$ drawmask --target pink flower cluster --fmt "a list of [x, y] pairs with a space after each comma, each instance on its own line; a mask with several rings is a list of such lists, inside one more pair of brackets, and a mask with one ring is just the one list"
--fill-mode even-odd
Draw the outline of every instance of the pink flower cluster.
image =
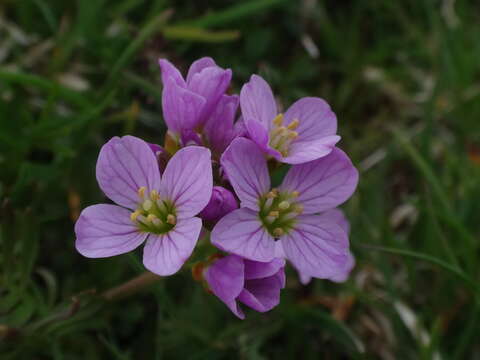
[[[192, 64], [186, 78], [167, 60], [160, 60], [163, 86], [162, 101], [163, 113], [168, 129], [164, 148], [132, 136], [114, 137], [103, 146], [98, 157], [96, 172], [99, 185], [106, 196], [116, 204], [91, 205], [83, 210], [75, 226], [76, 248], [82, 255], [95, 258], [112, 256], [132, 251], [143, 243], [143, 263], [148, 270], [163, 276], [175, 274], [191, 256], [200, 236], [210, 237], [209, 258], [194, 264], [195, 278], [200, 280], [240, 318], [245, 317], [237, 302], [261, 312], [267, 311], [279, 304], [280, 291], [285, 285], [285, 259], [297, 270], [304, 284], [314, 278], [345, 281], [354, 264], [348, 241], [349, 224], [338, 207], [352, 195], [358, 183], [358, 173], [345, 153], [335, 145], [339, 140], [336, 116], [324, 100], [314, 97], [301, 98], [283, 113], [279, 112], [271, 88], [260, 76], [254, 74], [241, 90], [240, 96], [226, 94], [233, 72], [221, 68], [210, 58], [202, 58]], [[283, 166], [290, 166], [280, 186], [272, 187], [271, 174]], [[236, 117], [239, 106], [242, 116]]]

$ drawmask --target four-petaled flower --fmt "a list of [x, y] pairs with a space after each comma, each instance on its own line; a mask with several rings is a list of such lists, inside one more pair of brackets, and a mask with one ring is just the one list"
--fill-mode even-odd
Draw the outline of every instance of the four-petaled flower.
[[285, 276], [284, 269], [285, 261], [281, 259], [275, 259], [270, 262], [258, 262], [245, 259], [235, 255], [229, 255], [215, 261], [214, 263], [204, 270], [204, 277], [211, 291], [226, 304], [231, 311], [237, 316], [243, 320], [244, 314], [238, 305], [237, 300], [259, 312], [265, 312], [270, 310], [278, 304], [280, 299], [280, 291], [285, 285]]
[[240, 95], [240, 104], [244, 123], [250, 138], [266, 153], [281, 162], [291, 164], [299, 164], [318, 159], [330, 153], [340, 138], [336, 133], [337, 129], [337, 122], [335, 114], [331, 111], [330, 107], [323, 99], [316, 97], [306, 97], [297, 101], [283, 114], [278, 113], [272, 90], [266, 81], [258, 75], [252, 75], [249, 82], [242, 87]]
[[358, 173], [348, 157], [337, 147], [326, 156], [314, 161], [291, 167], [280, 186], [272, 189], [266, 160], [260, 150], [250, 140], [243, 138], [236, 138], [221, 157], [221, 164], [241, 203], [240, 208], [228, 214], [217, 223], [211, 234], [211, 242], [220, 249], [255, 261], [266, 262], [272, 261], [278, 253], [284, 255], [302, 275], [320, 278], [334, 278], [344, 273], [350, 256], [349, 250], [348, 235], [327, 210], [331, 210], [345, 201], [351, 196], [358, 182]]
[[181, 149], [170, 159], [161, 177], [157, 160], [150, 146], [142, 140], [132, 136], [127, 136], [120, 138], [114, 137], [101, 148], [96, 169], [98, 183], [103, 192], [118, 205], [104, 204], [89, 206], [83, 210], [75, 226], [76, 240], [76, 248], [84, 256], [95, 258], [112, 256], [128, 252], [136, 248], [146, 240], [143, 255], [143, 262], [147, 269], [159, 275], [170, 275], [177, 272], [193, 251], [202, 227], [201, 219], [195, 216], [206, 206], [210, 199], [212, 190], [211, 152], [205, 148], [194, 146]]

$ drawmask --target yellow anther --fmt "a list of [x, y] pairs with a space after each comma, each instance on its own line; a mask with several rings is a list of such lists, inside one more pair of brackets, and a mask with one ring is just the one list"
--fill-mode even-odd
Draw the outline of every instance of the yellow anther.
[[276, 228], [273, 230], [273, 234], [275, 237], [279, 237], [283, 235], [284, 235], [284, 230], [280, 228]]
[[272, 211], [267, 215], [275, 218], [279, 216], [279, 212], [277, 211]]
[[272, 198], [272, 199], [277, 197], [278, 196], [277, 193], [276, 193], [272, 191], [268, 192], [270, 193], [267, 193], [266, 197], [268, 198]]
[[130, 216], [131, 221], [135, 222], [136, 221], [138, 216], [140, 215], [140, 211], [139, 210], [135, 210], [137, 211], [132, 212]]
[[297, 204], [293, 207], [293, 211], [299, 214], [302, 214], [304, 209], [302, 205], [298, 204]]
[[152, 190], [150, 193], [150, 198], [154, 201], [158, 200], [160, 198], [159, 194], [157, 190]]
[[294, 130], [298, 127], [299, 123], [299, 120], [297, 119], [295, 119], [286, 127], [290, 130]]
[[294, 131], [292, 131], [288, 133], [288, 137], [291, 139], [296, 139], [298, 136], [298, 132]]
[[176, 223], [176, 217], [172, 214], [168, 214], [166, 220], [167, 223], [173, 225], [177, 224]]
[[156, 219], [157, 217], [153, 214], [149, 214], [147, 217], [147, 221], [149, 222], [153, 222], [155, 218]]
[[277, 195], [278, 195], [279, 192], [277, 188], [272, 188], [271, 192], [272, 192]]
[[152, 207], [153, 206], [153, 202], [152, 201], [147, 199], [143, 202], [142, 206], [145, 211], [149, 211]]
[[297, 191], [293, 191], [291, 194], [291, 196], [294, 198], [296, 198], [301, 194]]
[[278, 206], [281, 210], [285, 210], [289, 208], [290, 207], [290, 203], [287, 201], [283, 201], [279, 203]]
[[140, 187], [138, 190], [138, 194], [140, 198], [143, 198], [146, 190], [146, 187], [144, 186]]
[[281, 126], [283, 122], [283, 114], [278, 114], [273, 120], [274, 125], [279, 126]]

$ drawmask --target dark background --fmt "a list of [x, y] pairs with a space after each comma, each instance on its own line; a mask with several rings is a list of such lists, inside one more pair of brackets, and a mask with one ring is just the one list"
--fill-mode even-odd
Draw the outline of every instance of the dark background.
[[[0, 359], [344, 359], [479, 359], [479, 256], [480, 234], [480, 3], [463, 0], [348, 1], [282, 0], [233, 1], [91, 0], [2, 0], [0, 8]], [[360, 184], [354, 197], [343, 207], [352, 223], [351, 242], [357, 264], [348, 282], [340, 284], [317, 280], [304, 288], [291, 268], [280, 306], [265, 315], [249, 311], [245, 321], [237, 320], [221, 302], [192, 280], [188, 269], [120, 301], [104, 303], [97, 293], [122, 283], [144, 271], [138, 253], [97, 260], [83, 258], [74, 249], [73, 223], [82, 208], [105, 200], [95, 181], [95, 162], [101, 145], [113, 135], [133, 134], [151, 142], [162, 143], [165, 129], [161, 114], [161, 86], [157, 59], [164, 56], [185, 71], [191, 62], [202, 56], [212, 56], [221, 66], [233, 69], [232, 91], [237, 92], [253, 72], [265, 76], [285, 106], [302, 96], [321, 96], [329, 102], [339, 118], [340, 146], [349, 154], [360, 171]]]

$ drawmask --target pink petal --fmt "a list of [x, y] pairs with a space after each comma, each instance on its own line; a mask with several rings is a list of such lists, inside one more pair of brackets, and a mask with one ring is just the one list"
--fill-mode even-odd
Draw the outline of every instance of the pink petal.
[[263, 155], [253, 141], [243, 138], [236, 138], [226, 150], [221, 158], [221, 164], [226, 173], [228, 178], [241, 202], [241, 207], [247, 207], [253, 210], [258, 210], [258, 206], [259, 198], [270, 190], [270, 178], [268, 172], [266, 160]]
[[234, 120], [238, 105], [239, 100], [237, 95], [230, 96], [228, 95], [222, 95], [215, 109], [205, 125], [204, 129], [204, 133], [207, 137], [211, 148], [214, 153], [221, 154], [228, 146], [236, 135], [234, 124]]
[[274, 255], [274, 240], [263, 227], [256, 212], [246, 208], [242, 208], [233, 211], [222, 218], [215, 226], [211, 234], [211, 242], [218, 248], [227, 252], [238, 255], [250, 260], [265, 262], [273, 261]]
[[76, 239], [75, 246], [78, 252], [84, 256], [92, 258], [109, 257], [125, 253], [133, 250], [139, 246], [147, 237], [149, 233], [140, 232], [136, 226], [130, 221], [130, 211], [115, 205], [105, 204], [100, 204], [87, 207], [82, 212], [75, 225], [75, 229]]
[[244, 318], [244, 314], [238, 306], [236, 299], [243, 289], [244, 283], [244, 264], [242, 258], [234, 255], [229, 255], [214, 262], [205, 272], [205, 279], [207, 282], [211, 291], [228, 306], [231, 311], [237, 316], [242, 319]]
[[245, 279], [248, 280], [264, 278], [272, 276], [285, 266], [285, 259], [274, 258], [271, 262], [263, 262], [253, 261], [245, 259]]
[[215, 67], [216, 65], [215, 61], [212, 58], [208, 57], [204, 57], [199, 59], [192, 63], [189, 69], [187, 76], [187, 83], [188, 85], [191, 81], [194, 74], [201, 72], [204, 68], [211, 67]]
[[280, 291], [283, 286], [280, 276], [273, 276], [261, 279], [245, 280], [245, 288], [241, 293], [238, 300], [257, 311], [261, 312], [265, 312], [270, 310], [279, 304], [280, 298]]
[[174, 132], [177, 136], [185, 129], [191, 129], [195, 127], [199, 120], [206, 102], [206, 100], [201, 96], [183, 87], [178, 85], [172, 77], [165, 79], [162, 95], [162, 106], [164, 119], [170, 131]]
[[295, 119], [299, 119], [299, 124], [296, 130], [299, 135], [297, 141], [302, 141], [306, 142], [311, 141], [315, 141], [327, 136], [335, 135], [337, 131], [337, 120], [335, 114], [332, 112], [330, 107], [323, 99], [315, 97], [305, 97], [293, 103], [284, 115], [284, 123], [287, 125]]
[[138, 191], [140, 187], [147, 187], [147, 194], [152, 190], [158, 190], [160, 182], [160, 174], [157, 160], [155, 156], [147, 143], [140, 139], [132, 136], [125, 136], [121, 138], [117, 137], [113, 138], [103, 146], [100, 152], [96, 167], [96, 172], [97, 180], [101, 189], [110, 199], [118, 204], [131, 209], [136, 209], [139, 200]]
[[304, 214], [313, 214], [333, 208], [343, 203], [353, 194], [358, 182], [358, 172], [353, 165], [348, 157], [342, 150], [335, 148], [330, 154], [320, 159], [299, 165], [294, 165], [289, 171], [285, 177], [280, 189], [288, 191], [298, 191], [300, 194], [297, 200], [304, 208]]
[[229, 86], [232, 74], [230, 69], [225, 70], [219, 67], [207, 67], [200, 72], [193, 75], [191, 81], [188, 86], [189, 90], [199, 95], [205, 99], [205, 103], [200, 116], [197, 122], [194, 126], [203, 125], [204, 123], [214, 110], [218, 102]]
[[338, 273], [330, 277], [329, 280], [340, 283], [346, 281], [351, 271], [355, 265], [355, 260], [351, 252], [348, 252], [347, 256], [348, 256], [347, 260], [343, 269]]
[[266, 129], [263, 124], [255, 120], [249, 119], [244, 119], [244, 125], [247, 131], [249, 138], [256, 143], [259, 148], [265, 153], [275, 158], [280, 161], [282, 157], [281, 153], [274, 149], [270, 147], [269, 142], [269, 135]]
[[171, 275], [177, 272], [190, 256], [196, 244], [203, 224], [199, 218], [195, 217], [187, 219], [179, 219], [173, 229], [167, 233], [162, 235], [151, 234], [146, 243], [143, 254], [143, 263], [147, 269], [159, 275], [164, 276]]
[[267, 82], [261, 77], [257, 75], [252, 75], [249, 82], [242, 87], [240, 95], [240, 104], [243, 118], [253, 119], [263, 124], [265, 128], [269, 131], [272, 125], [272, 121], [277, 114], [277, 108], [273, 94], [271, 89]]
[[164, 86], [169, 78], [173, 79], [176, 84], [182, 87], [183, 87], [187, 86], [180, 72], [172, 63], [165, 59], [160, 59], [159, 61], [160, 69], [161, 67], [161, 72], [162, 82]]
[[178, 218], [187, 218], [198, 214], [208, 203], [211, 197], [213, 182], [212, 176], [211, 155], [210, 151], [206, 148], [197, 146], [188, 146], [178, 151], [171, 159], [167, 165], [163, 177], [160, 188], [160, 196], [173, 202], [176, 210], [176, 214]]
[[337, 208], [326, 211], [321, 215], [323, 215], [327, 216], [341, 227], [347, 235], [350, 233], [350, 224], [344, 213], [341, 209]]
[[322, 215], [303, 215], [298, 217], [294, 228], [280, 239], [283, 248], [287, 258], [299, 272], [308, 275], [319, 278], [329, 278], [343, 272], [348, 260], [348, 238], [346, 233], [334, 222], [328, 216]]
[[332, 151], [336, 143], [340, 140], [340, 136], [334, 135], [323, 137], [317, 140], [308, 141], [304, 141], [300, 138], [291, 144], [289, 149], [288, 156], [280, 160], [285, 163], [292, 164], [300, 164], [312, 161], [318, 159], [327, 155]]

